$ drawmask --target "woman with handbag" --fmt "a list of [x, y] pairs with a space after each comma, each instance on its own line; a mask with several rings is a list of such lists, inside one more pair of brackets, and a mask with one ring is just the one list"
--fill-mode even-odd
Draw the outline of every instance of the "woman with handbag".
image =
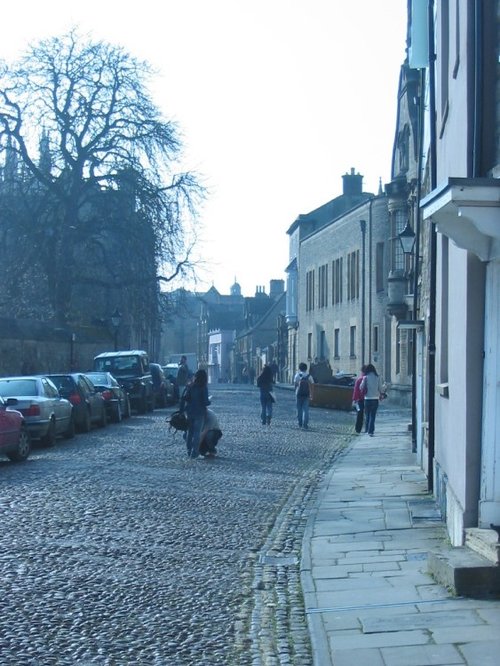
[[361, 391], [364, 395], [365, 421], [365, 432], [372, 436], [374, 435], [375, 421], [377, 411], [382, 392], [382, 386], [380, 378], [375, 368], [372, 364], [367, 364], [366, 369], [365, 376], [362, 381], [360, 387]]
[[364, 414], [364, 400], [365, 396], [361, 389], [361, 385], [366, 373], [366, 365], [361, 366], [361, 374], [357, 378], [354, 385], [352, 400], [353, 400], [353, 405], [356, 411], [355, 433], [360, 434], [363, 426]]

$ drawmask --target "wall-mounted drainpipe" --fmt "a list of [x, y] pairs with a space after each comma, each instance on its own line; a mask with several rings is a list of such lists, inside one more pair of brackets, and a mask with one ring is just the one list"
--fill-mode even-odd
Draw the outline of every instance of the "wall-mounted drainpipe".
[[359, 220], [362, 237], [362, 268], [361, 272], [362, 280], [361, 308], [361, 329], [362, 365], [365, 365], [365, 342], [366, 338], [365, 329], [366, 325], [365, 320], [365, 312], [366, 306], [365, 302], [366, 292], [366, 277], [365, 273], [366, 267], [366, 220], [363, 219]]
[[[428, 488], [431, 493], [434, 487], [435, 423], [435, 357], [436, 347], [435, 343], [436, 293], [436, 263], [437, 241], [435, 225], [431, 222], [430, 231], [429, 256], [430, 271], [429, 284], [430, 293], [429, 300], [428, 362]], [[436, 59], [435, 48], [434, 21], [434, 0], [429, 0], [428, 5], [429, 89], [430, 144], [429, 148], [430, 166], [430, 181], [431, 191], [435, 189], [437, 184], [436, 137], [436, 101], [435, 78], [435, 63]]]

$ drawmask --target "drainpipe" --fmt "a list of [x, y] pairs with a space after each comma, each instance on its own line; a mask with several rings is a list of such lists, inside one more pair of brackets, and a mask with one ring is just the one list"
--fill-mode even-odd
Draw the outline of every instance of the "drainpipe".
[[365, 320], [365, 311], [366, 307], [365, 303], [366, 291], [366, 278], [365, 274], [366, 264], [365, 258], [366, 240], [366, 220], [360, 220], [360, 225], [362, 237], [362, 290], [361, 303], [362, 307], [361, 314], [361, 336], [362, 358], [362, 365], [365, 365], [365, 341], [366, 337], [365, 330], [366, 325]]
[[474, 36], [474, 65], [473, 78], [474, 82], [473, 103], [472, 143], [473, 147], [472, 154], [472, 164], [468, 166], [469, 172], [473, 178], [481, 177], [482, 173], [481, 137], [483, 128], [482, 125], [482, 106], [483, 70], [482, 55], [483, 33], [483, 13], [482, 0], [476, 0], [474, 4], [473, 14]]
[[373, 255], [372, 218], [372, 210], [374, 198], [371, 198], [369, 202], [368, 236], [368, 260], [369, 264], [368, 287], [369, 296], [368, 303], [368, 342], [369, 340], [368, 349], [368, 359], [371, 364], [373, 362], [372, 357], [372, 304], [373, 286], [372, 282], [373, 262]]
[[[419, 149], [418, 162], [416, 201], [415, 220], [414, 276], [413, 289], [413, 316], [416, 321], [419, 317], [418, 283], [420, 271], [420, 243], [421, 217], [419, 207], [419, 203], [421, 199], [422, 179], [423, 148], [424, 124], [424, 114], [425, 106], [424, 102], [425, 84], [425, 68], [420, 69], [420, 82], [418, 120], [418, 136], [417, 140]], [[413, 340], [413, 361], [412, 384], [412, 452], [417, 453], [417, 403], [416, 399], [417, 383], [417, 332], [414, 328], [412, 332]]]
[[[434, 470], [433, 465], [435, 450], [435, 379], [436, 325], [435, 321], [436, 315], [436, 270], [437, 236], [435, 225], [431, 222], [430, 231], [429, 256], [430, 270], [429, 286], [430, 290], [429, 307], [428, 363], [428, 490], [433, 493], [434, 485]], [[429, 155], [430, 161], [430, 185], [431, 191], [435, 189], [437, 184], [437, 178], [436, 167], [437, 163], [436, 152], [436, 122], [435, 53], [434, 18], [434, 0], [428, 0], [428, 32], [429, 54], [429, 97], [430, 137]]]

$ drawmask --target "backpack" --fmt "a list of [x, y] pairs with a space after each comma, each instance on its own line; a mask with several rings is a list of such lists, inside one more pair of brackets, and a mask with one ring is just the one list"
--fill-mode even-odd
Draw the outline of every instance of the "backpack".
[[170, 426], [170, 430], [174, 429], [175, 431], [179, 431], [186, 432], [188, 429], [188, 420], [185, 414], [180, 411], [176, 411], [171, 415], [170, 419], [166, 419]]
[[310, 388], [309, 375], [307, 374], [302, 376], [298, 384], [297, 397], [309, 397], [310, 393]]

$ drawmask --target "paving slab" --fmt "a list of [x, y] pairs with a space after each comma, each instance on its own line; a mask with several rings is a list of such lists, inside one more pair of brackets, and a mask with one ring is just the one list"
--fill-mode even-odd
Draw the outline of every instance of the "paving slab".
[[433, 578], [428, 568], [429, 553], [447, 553], [450, 548], [445, 526], [441, 521], [435, 500], [427, 491], [427, 480], [411, 451], [410, 437], [399, 421], [389, 416], [386, 422], [381, 419], [376, 438], [357, 437], [325, 476], [312, 507], [305, 531], [301, 564], [301, 574], [304, 599], [313, 649], [314, 666], [477, 666], [500, 666], [500, 601], [454, 597], [448, 589]]

